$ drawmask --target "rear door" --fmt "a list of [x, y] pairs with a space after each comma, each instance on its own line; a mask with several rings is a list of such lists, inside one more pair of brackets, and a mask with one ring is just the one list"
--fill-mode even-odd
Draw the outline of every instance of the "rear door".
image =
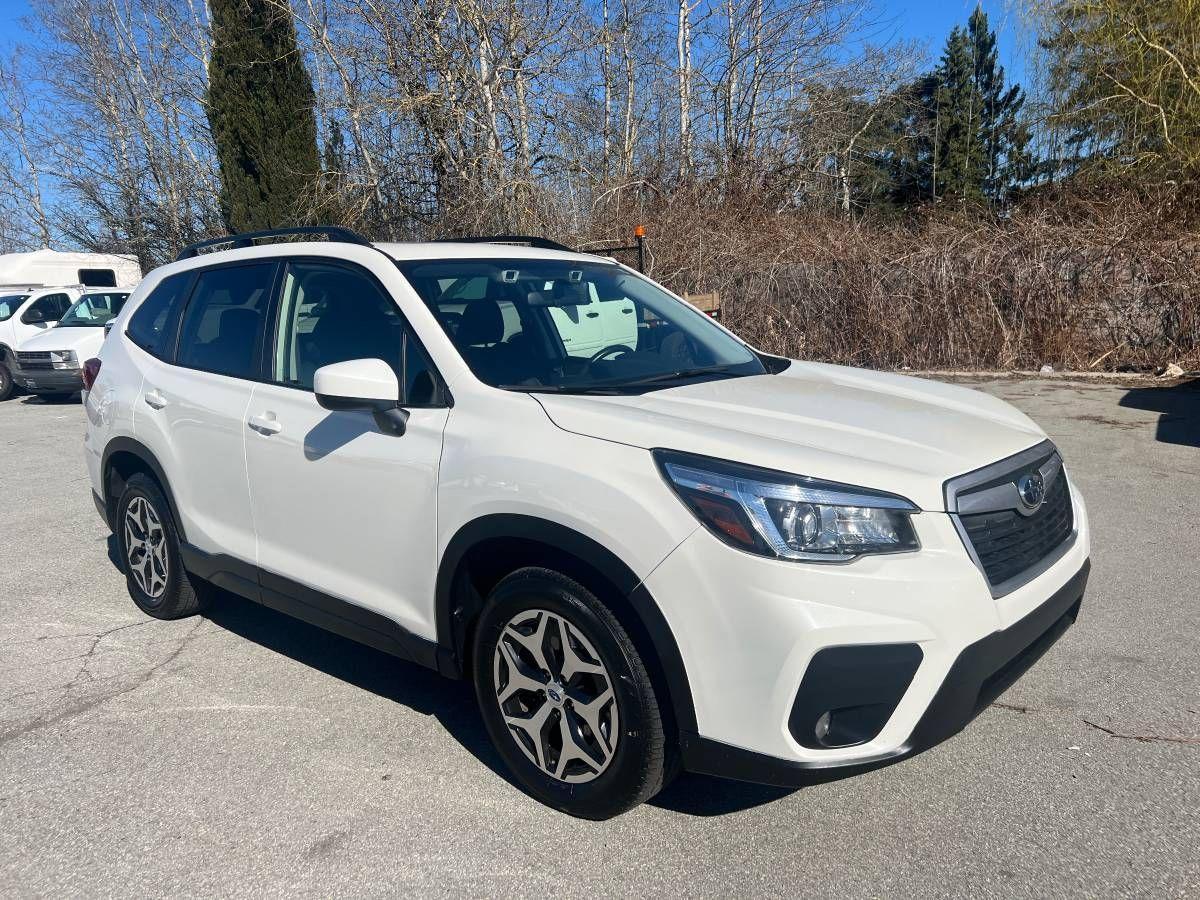
[[245, 421], [254, 381], [261, 368], [261, 350], [278, 264], [273, 261], [230, 264], [199, 270], [193, 278], [167, 279], [154, 293], [167, 289], [188, 292], [175, 340], [168, 306], [151, 308], [152, 294], [130, 321], [129, 336], [136, 344], [142, 325], [154, 325], [161, 316], [159, 354], [146, 353], [143, 368], [144, 378], [135, 421], [136, 435], [164, 462], [188, 542], [209, 553], [224, 553], [253, 565], [257, 554], [245, 464]]
[[[430, 600], [435, 591], [437, 477], [444, 431], [448, 414], [440, 379], [387, 290], [362, 266], [328, 259], [299, 258], [286, 265], [262, 383], [255, 386], [246, 421], [248, 473], [263, 587], [287, 594], [293, 589], [283, 578], [392, 619], [413, 633], [431, 635]], [[409, 413], [405, 435], [383, 434], [368, 411], [330, 411], [319, 407], [312, 389], [314, 372], [323, 365], [360, 358], [381, 358], [395, 370], [401, 385], [399, 401]]]

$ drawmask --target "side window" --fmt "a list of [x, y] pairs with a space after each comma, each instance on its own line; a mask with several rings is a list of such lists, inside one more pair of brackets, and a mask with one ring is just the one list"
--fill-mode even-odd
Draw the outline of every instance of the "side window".
[[285, 275], [274, 347], [272, 377], [275, 382], [311, 391], [316, 370], [322, 366], [354, 359], [377, 358], [387, 362], [396, 373], [401, 385], [401, 401], [413, 405], [428, 405], [434, 401], [436, 381], [431, 366], [410, 334], [405, 322], [394, 302], [366, 273], [356, 269], [319, 262], [298, 262], [290, 264]]
[[176, 361], [179, 365], [239, 378], [252, 379], [258, 377], [257, 352], [260, 345], [276, 266], [273, 262], [205, 269], [198, 276], [183, 318]]
[[[69, 297], [65, 294], [49, 294], [35, 300], [22, 315], [22, 323], [27, 324], [54, 322], [59, 320], [70, 305]], [[40, 317], [31, 314], [36, 312], [41, 314]]]
[[130, 340], [147, 352], [169, 361], [170, 339], [174, 334], [179, 312], [185, 299], [185, 293], [194, 273], [187, 271], [170, 276], [162, 281], [141, 304], [131, 317], [126, 333]]
[[80, 269], [78, 272], [79, 283], [86, 286], [93, 287], [116, 287], [116, 282], [115, 271], [111, 269]]

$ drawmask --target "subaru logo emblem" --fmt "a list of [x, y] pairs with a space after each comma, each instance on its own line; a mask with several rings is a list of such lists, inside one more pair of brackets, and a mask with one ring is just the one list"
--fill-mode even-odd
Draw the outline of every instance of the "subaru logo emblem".
[[1045, 487], [1041, 473], [1035, 471], [1021, 477], [1017, 483], [1017, 487], [1021, 501], [1025, 507], [1031, 510], [1036, 510], [1043, 503], [1045, 496]]
[[560, 703], [562, 701], [562, 697], [560, 693], [552, 687], [547, 690], [548, 695], [552, 702], [556, 703]]

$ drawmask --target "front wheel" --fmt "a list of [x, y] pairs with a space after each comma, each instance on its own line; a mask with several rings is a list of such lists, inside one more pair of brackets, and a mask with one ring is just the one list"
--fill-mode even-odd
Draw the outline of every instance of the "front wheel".
[[528, 567], [506, 577], [491, 591], [476, 630], [473, 655], [476, 692], [491, 739], [522, 787], [537, 799], [570, 815], [605, 820], [648, 800], [664, 786], [666, 743], [658, 702], [645, 667], [628, 634], [606, 606], [584, 587], [557, 572]]
[[[14, 383], [10, 371], [4, 363], [0, 361], [0, 402], [10, 398], [14, 391]], [[4, 355], [0, 353], [0, 359]]]

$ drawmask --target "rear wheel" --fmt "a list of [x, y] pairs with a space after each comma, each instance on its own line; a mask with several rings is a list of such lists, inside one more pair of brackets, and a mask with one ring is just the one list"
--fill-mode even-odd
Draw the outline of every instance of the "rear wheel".
[[640, 804], [662, 789], [666, 775], [664, 730], [658, 703], [648, 673], [628, 634], [606, 606], [583, 586], [552, 570], [525, 568], [506, 577], [492, 590], [476, 630], [473, 661], [476, 690], [488, 731], [499, 752], [521, 785], [537, 799], [569, 814], [590, 819], [606, 819]]
[[144, 473], [136, 473], [128, 480], [118, 505], [117, 533], [130, 596], [141, 610], [152, 617], [163, 619], [181, 618], [200, 612], [207, 598], [207, 585], [195, 584], [183, 568], [179, 548], [178, 534], [167, 503], [158, 485]]

